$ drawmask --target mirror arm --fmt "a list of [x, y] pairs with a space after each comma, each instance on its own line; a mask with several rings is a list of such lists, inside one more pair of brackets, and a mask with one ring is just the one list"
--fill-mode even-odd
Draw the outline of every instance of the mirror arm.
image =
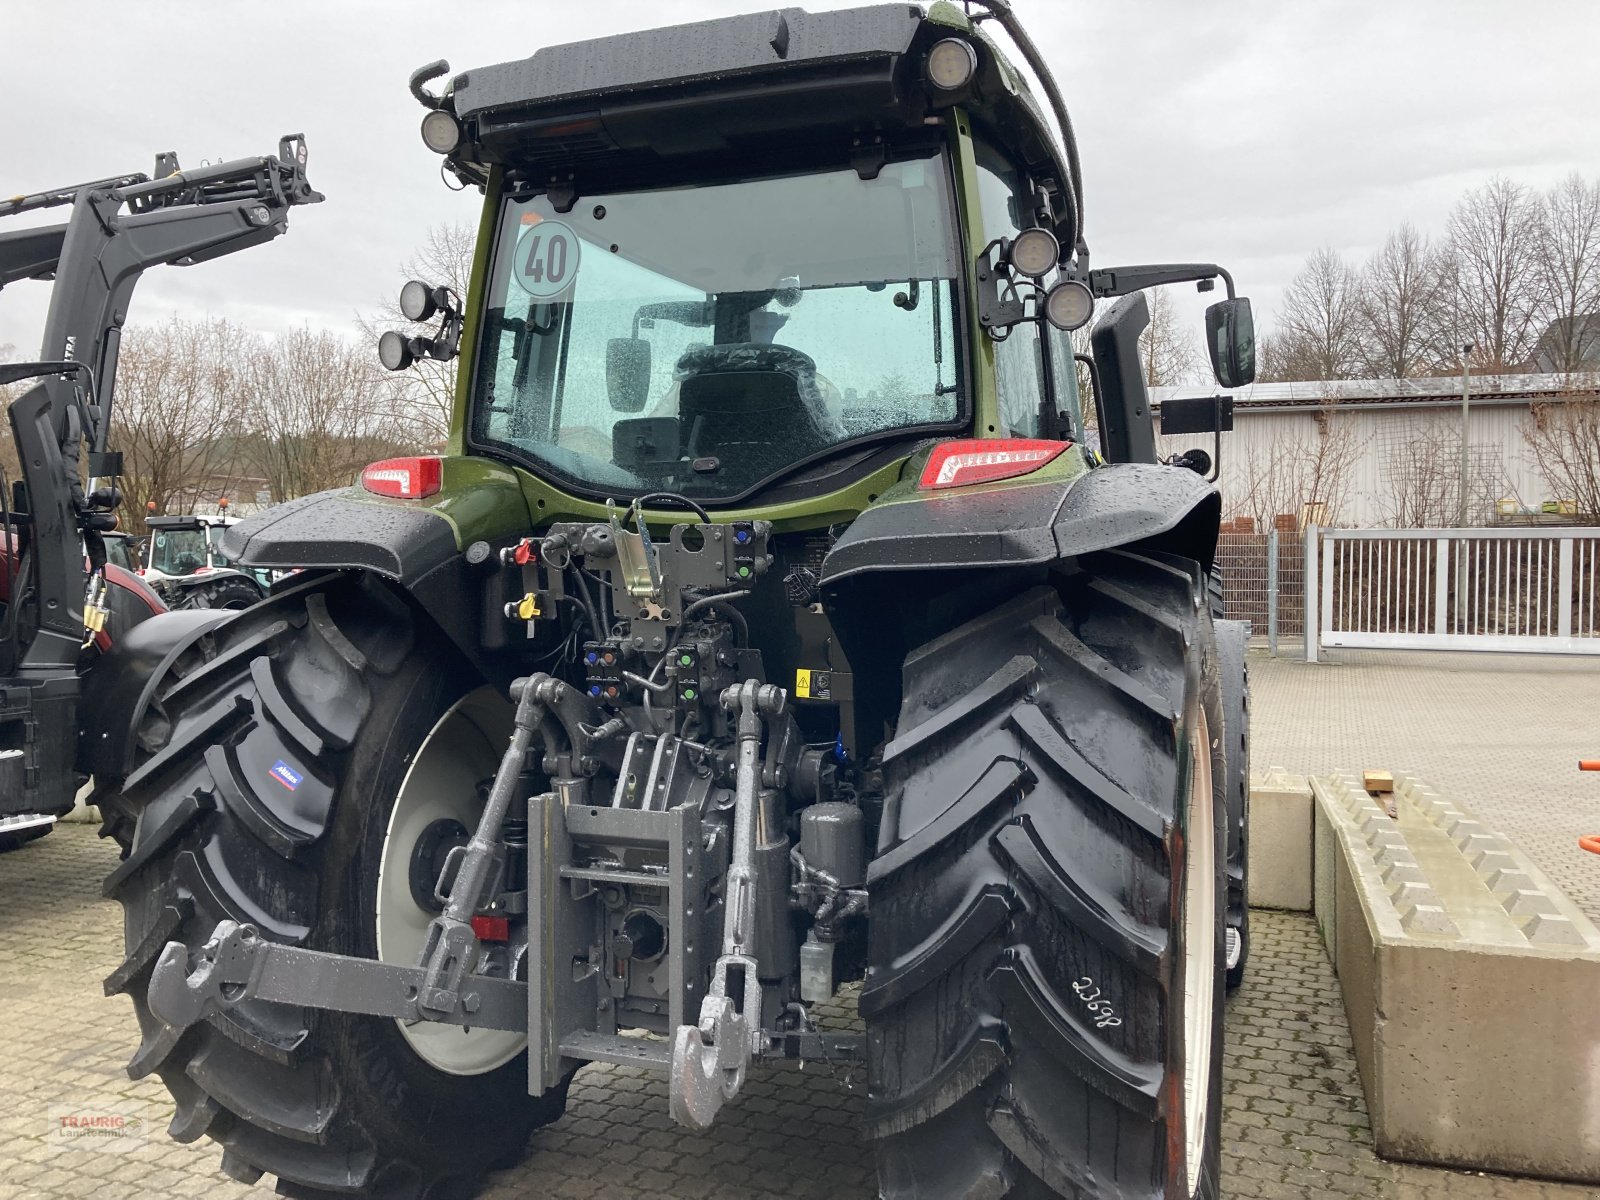
[[1005, 334], [999, 332], [1010, 328], [1026, 319], [1025, 299], [1018, 294], [1005, 263], [1008, 242], [1003, 238], [997, 238], [984, 247], [975, 263], [979, 304], [979, 322], [995, 340], [1003, 340]]
[[1214, 448], [1211, 472], [1205, 477], [1208, 482], [1215, 482], [1220, 478], [1221, 452], [1222, 412], [1224, 397], [1220, 394], [1216, 394], [1212, 397], [1215, 417], [1213, 434], [1214, 438]]
[[1204, 283], [1219, 277], [1223, 279], [1229, 300], [1235, 298], [1234, 282], [1229, 272], [1217, 264], [1192, 263], [1188, 264], [1148, 264], [1090, 270], [1087, 281], [1092, 294], [1098, 298], [1120, 296], [1167, 284], [1189, 282]]
[[[1103, 427], [1103, 421], [1101, 415], [1101, 386], [1098, 365], [1092, 354], [1074, 353], [1073, 358], [1075, 363], [1084, 365], [1087, 371], [1092, 392], [1090, 399], [1095, 411], [1097, 429]], [[1087, 434], [1087, 421], [1085, 421], [1085, 429], [1079, 431], [1080, 441]]]
[[635, 312], [632, 325], [631, 336], [637, 340], [639, 334], [639, 323], [641, 319], [666, 320], [692, 328], [703, 328], [711, 326], [715, 319], [713, 301], [702, 302], [678, 301], [664, 301], [641, 305]]

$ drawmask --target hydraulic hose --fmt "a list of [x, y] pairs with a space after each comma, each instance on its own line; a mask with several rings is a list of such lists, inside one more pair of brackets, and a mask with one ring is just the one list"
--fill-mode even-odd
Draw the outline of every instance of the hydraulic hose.
[[739, 645], [744, 648], [750, 646], [750, 633], [747, 619], [744, 614], [731, 605], [730, 600], [750, 596], [748, 589], [703, 597], [687, 606], [681, 613], [679, 631], [697, 614], [709, 609], [724, 617], [735, 627]]
[[639, 496], [634, 503], [640, 511], [652, 500], [669, 500], [677, 506], [694, 512], [706, 524], [711, 524], [711, 519], [707, 510], [700, 504], [681, 494], [668, 491], [653, 491]]
[[1051, 72], [1034, 43], [1015, 15], [1010, 0], [968, 0], [987, 9], [1007, 32], [1040, 82], [1060, 129], [1067, 160], [1069, 176], [1066, 185], [1070, 225], [1074, 231], [1073, 246], [1081, 254], [1086, 256], [1084, 203], [1081, 164], [1073, 126], [1062, 96]]

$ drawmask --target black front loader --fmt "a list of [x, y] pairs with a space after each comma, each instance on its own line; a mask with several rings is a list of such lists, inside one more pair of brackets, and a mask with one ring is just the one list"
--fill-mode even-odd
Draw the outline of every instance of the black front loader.
[[236, 160], [185, 172], [170, 153], [158, 156], [154, 178], [136, 173], [0, 200], [0, 217], [70, 205], [65, 223], [0, 233], [0, 288], [28, 278], [54, 280], [39, 361], [0, 365], [0, 384], [37, 380], [9, 409], [22, 479], [0, 478], [0, 817], [23, 812], [60, 813], [70, 808], [77, 785], [77, 709], [85, 674], [117, 628], [153, 611], [148, 604], [123, 604], [117, 592], [130, 586], [125, 576], [107, 575], [102, 535], [114, 527], [122, 461], [107, 447], [119, 346], [132, 292], [143, 272], [161, 264], [192, 265], [270, 240], [285, 231], [289, 207], [322, 199], [305, 181], [305, 141], [298, 135], [283, 138], [276, 156]]

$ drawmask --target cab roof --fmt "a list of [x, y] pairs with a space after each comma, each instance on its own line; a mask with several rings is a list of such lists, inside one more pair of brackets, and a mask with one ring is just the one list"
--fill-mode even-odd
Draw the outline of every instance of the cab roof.
[[[896, 143], [934, 137], [939, 114], [957, 105], [1040, 180], [1067, 178], [1066, 157], [1022, 77], [999, 50], [955, 5], [939, 1], [926, 13], [916, 4], [892, 3], [814, 14], [790, 7], [540, 48], [527, 58], [464, 71], [451, 80], [442, 103], [462, 124], [464, 139], [448, 159], [460, 176], [481, 183], [494, 165], [536, 187], [567, 179], [579, 191], [593, 191], [602, 178], [648, 171], [653, 179], [692, 179], [707, 167], [818, 153], [849, 158], [865, 174], [874, 170], [873, 155], [893, 156]], [[955, 93], [939, 93], [924, 78], [924, 57], [934, 42], [952, 36], [965, 38], [978, 54], [978, 68], [969, 85]]]

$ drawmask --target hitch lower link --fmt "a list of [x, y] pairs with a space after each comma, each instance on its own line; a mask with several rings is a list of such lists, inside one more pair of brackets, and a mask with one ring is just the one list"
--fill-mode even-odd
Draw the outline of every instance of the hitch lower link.
[[542, 673], [513, 683], [516, 706], [511, 742], [500, 763], [479, 823], [468, 844], [453, 851], [441, 875], [452, 880], [442, 912], [432, 920], [418, 964], [409, 966], [320, 952], [267, 941], [253, 925], [220, 921], [190, 967], [187, 945], [168, 941], [157, 960], [147, 992], [152, 1012], [177, 1032], [207, 1017], [254, 999], [417, 1022], [432, 1021], [474, 1028], [527, 1032], [527, 986], [519, 981], [467, 973], [478, 945], [471, 918], [499, 884], [504, 871], [499, 832], [516, 791], [519, 773], [549, 705], [560, 699], [564, 683]]
[[734, 1098], [744, 1083], [749, 1063], [762, 1050], [762, 996], [752, 944], [756, 915], [757, 866], [755, 853], [760, 783], [760, 746], [766, 719], [782, 714], [787, 699], [783, 689], [751, 680], [727, 688], [719, 697], [724, 708], [739, 713], [733, 836], [728, 874], [722, 954], [716, 962], [696, 1025], [680, 1025], [673, 1038], [670, 1081], [670, 1109], [675, 1120], [694, 1129], [708, 1129], [723, 1104]]

